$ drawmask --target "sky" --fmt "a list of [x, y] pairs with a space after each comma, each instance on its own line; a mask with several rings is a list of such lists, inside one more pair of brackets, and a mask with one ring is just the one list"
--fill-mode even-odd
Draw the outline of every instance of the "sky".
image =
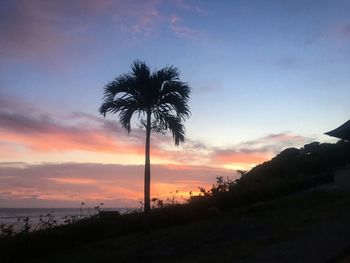
[[337, 141], [323, 134], [349, 120], [350, 74], [350, 0], [292, 0], [278, 1], [243, 0], [219, 1], [153, 0], [148, 1], [96, 0], [47, 1], [43, 0], [1, 0], [0, 8], [0, 207], [78, 207], [82, 201], [92, 206], [104, 202], [107, 207], [136, 207], [143, 196], [143, 172], [145, 131], [134, 125], [129, 136], [119, 125], [117, 116], [109, 115], [105, 118], [97, 113], [103, 97], [103, 86], [121, 74], [129, 72], [131, 63], [137, 59], [144, 61], [154, 70], [173, 65], [179, 69], [182, 80], [192, 87], [190, 103], [191, 117], [186, 123], [186, 143], [176, 148], [170, 135], [152, 135], [151, 144], [152, 179], [151, 194], [155, 197], [165, 198], [176, 193], [180, 202], [188, 197], [189, 191], [198, 192], [198, 186], [211, 187], [217, 175], [235, 177], [237, 169], [245, 170], [270, 159], [285, 148], [302, 146], [313, 141], [328, 142]]

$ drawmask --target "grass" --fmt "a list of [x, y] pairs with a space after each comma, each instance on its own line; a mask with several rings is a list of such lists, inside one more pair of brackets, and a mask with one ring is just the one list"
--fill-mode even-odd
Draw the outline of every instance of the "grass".
[[[100, 226], [100, 222], [82, 222], [76, 226], [71, 226], [63, 229], [76, 235], [86, 232], [80, 239], [76, 236], [74, 242], [62, 238], [58, 241], [52, 238], [58, 238], [50, 232], [40, 233], [47, 235], [46, 241], [50, 249], [25, 257], [28, 263], [32, 257], [32, 262], [169, 262], [235, 262], [245, 258], [250, 257], [270, 246], [305, 234], [311, 225], [323, 222], [331, 222], [336, 219], [350, 215], [350, 194], [333, 192], [307, 192], [300, 195], [286, 197], [263, 203], [259, 203], [245, 207], [237, 208], [231, 211], [209, 217], [186, 220], [179, 216], [174, 222], [162, 222], [168, 218], [164, 214], [172, 215], [169, 211], [159, 212], [163, 217], [159, 221], [159, 227], [155, 227], [148, 233], [143, 231], [136, 216], [129, 216], [129, 224], [118, 223]], [[69, 242], [69, 246], [61, 246], [59, 242]], [[43, 237], [32, 238], [36, 243]]]

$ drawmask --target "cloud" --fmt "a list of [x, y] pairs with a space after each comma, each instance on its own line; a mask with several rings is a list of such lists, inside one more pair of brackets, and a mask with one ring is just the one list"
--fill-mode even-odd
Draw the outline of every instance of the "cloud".
[[[61, 117], [43, 112], [38, 109], [31, 111], [25, 111], [31, 106], [17, 101], [8, 101], [1, 99], [4, 103], [0, 105], [0, 152], [3, 157], [7, 157], [6, 161], [28, 160], [23, 158], [28, 155], [37, 156], [38, 161], [43, 161], [42, 154], [48, 155], [56, 153], [62, 153], [67, 154], [77, 151], [82, 153], [71, 160], [81, 162], [93, 160], [87, 158], [89, 152], [94, 153], [94, 161], [103, 159], [106, 154], [112, 156], [109, 160], [119, 161], [119, 163], [142, 164], [144, 159], [144, 142], [145, 134], [144, 130], [135, 128], [128, 136], [116, 121], [110, 121], [98, 116], [80, 112], [75, 112]], [[249, 169], [258, 164], [269, 159], [282, 150], [288, 147], [296, 147], [312, 141], [313, 138], [308, 138], [298, 135], [284, 132], [277, 134], [270, 134], [260, 138], [225, 147], [215, 147], [204, 142], [188, 138], [185, 144], [175, 147], [170, 134], [152, 136], [152, 162], [156, 163], [200, 165], [219, 167], [230, 167], [234, 169]], [[119, 156], [118, 160], [115, 156]]]
[[270, 153], [261, 153], [252, 151], [236, 150], [232, 150], [227, 149], [223, 150], [219, 150], [214, 153], [214, 157], [213, 158], [215, 162], [222, 164], [236, 164], [240, 165], [244, 164], [250, 166], [253, 164], [257, 164], [261, 163], [265, 161], [270, 157], [271, 157]]
[[281, 132], [283, 133], [271, 134], [267, 135], [263, 137], [257, 139], [244, 142], [243, 142], [238, 145], [243, 146], [248, 146], [251, 148], [259, 148], [265, 151], [266, 150], [270, 150], [275, 153], [280, 150], [281, 147], [291, 147], [293, 146], [302, 144], [307, 142], [313, 139], [314, 138], [310, 138], [288, 132]]
[[206, 11], [201, 8], [200, 6], [195, 4], [188, 1], [180, 0], [170, 0], [171, 3], [178, 8], [183, 10], [192, 12], [200, 14], [206, 14]]
[[[47, 60], [50, 65], [60, 64], [63, 58], [70, 58], [84, 54], [90, 54], [92, 49], [96, 52], [96, 47], [122, 41], [128, 35], [134, 37], [142, 36], [146, 37], [159, 35], [163, 30], [172, 30], [176, 35], [181, 37], [194, 35], [197, 33], [185, 25], [171, 22], [169, 10], [174, 13], [187, 12], [199, 15], [204, 14], [203, 10], [198, 6], [188, 4], [182, 1], [163, 1], [159, 0], [135, 1], [108, 0], [104, 1], [86, 0], [75, 0], [67, 2], [59, 1], [30, 0], [26, 1], [14, 0], [6, 0], [1, 2], [0, 15], [0, 53], [5, 58], [17, 58], [22, 62], [27, 59], [34, 60]], [[102, 33], [106, 34], [104, 38], [96, 37]]]
[[234, 146], [222, 149], [223, 148], [218, 148], [213, 150], [211, 156], [213, 162], [226, 165], [235, 168], [248, 170], [254, 166], [270, 159], [278, 153], [283, 150], [290, 147], [299, 147], [314, 140], [311, 138], [305, 137], [287, 132], [283, 132], [285, 133], [270, 134], [260, 138], [240, 143]]
[[[113, 21], [120, 26], [119, 27], [123, 33], [129, 33], [135, 37], [140, 34], [147, 37], [152, 36], [157, 36], [164, 30], [171, 30], [177, 37], [184, 38], [196, 39], [201, 37], [205, 34], [201, 31], [195, 30], [184, 23], [184, 18], [176, 13], [186, 12], [198, 15], [204, 15], [206, 12], [197, 5], [193, 5], [183, 1], [163, 1], [155, 0], [153, 1], [143, 1], [140, 7], [140, 3], [134, 6], [130, 4], [122, 14], [118, 13], [113, 15]], [[172, 13], [165, 12], [168, 9], [172, 10]]]
[[[1, 99], [4, 103], [0, 105], [0, 150], [3, 157], [14, 160], [17, 152], [17, 160], [22, 158], [27, 155], [49, 154], [56, 153], [67, 153], [75, 151], [88, 152], [92, 152], [98, 154], [104, 154], [117, 155], [125, 157], [129, 156], [130, 162], [137, 163], [140, 161], [138, 160], [131, 161], [138, 155], [143, 160], [144, 150], [145, 131], [141, 129], [136, 128], [128, 135], [116, 121], [110, 121], [98, 116], [79, 112], [75, 112], [64, 116], [60, 116], [49, 114], [38, 109], [31, 111], [27, 111], [28, 106], [20, 101], [16, 101]], [[160, 135], [152, 137], [152, 160], [158, 162], [186, 163], [197, 164], [202, 162], [206, 158], [206, 154], [203, 144], [189, 140], [187, 144], [177, 148], [173, 144], [171, 136], [169, 134], [165, 136]], [[85, 159], [83, 155], [74, 161], [81, 161]]]
[[[13, 165], [6, 163], [6, 165], [0, 164], [0, 205], [4, 204], [5, 200], [9, 200], [13, 203], [15, 199], [20, 203], [25, 203], [25, 199], [30, 199], [43, 203], [50, 201], [55, 201], [57, 206], [62, 206], [66, 205], [78, 207], [81, 202], [92, 203], [105, 202], [113, 207], [121, 206], [125, 203], [132, 204], [138, 207], [138, 201], [142, 200], [143, 186], [143, 165], [117, 165], [111, 164], [107, 165], [92, 163], [87, 164], [77, 163], [47, 164], [22, 164], [13, 163]], [[188, 195], [189, 191], [198, 191], [198, 186], [210, 187], [215, 181], [216, 175], [231, 176], [235, 175], [229, 170], [219, 168], [192, 166], [166, 165], [152, 165], [152, 196], [157, 196], [165, 198], [173, 193], [177, 190], [183, 194]]]
[[130, 147], [126, 149], [120, 139], [118, 140], [107, 132], [101, 128], [89, 128], [70, 126], [55, 121], [46, 116], [26, 116], [14, 113], [8, 113], [0, 112], [0, 130], [1, 140], [20, 144], [33, 151], [42, 151], [46, 152], [51, 151], [60, 151], [62, 152], [74, 150], [111, 152], [120, 151], [126, 151], [138, 153], [141, 149], [135, 146], [134, 148]]
[[224, 147], [216, 147], [203, 142], [189, 139], [182, 145], [178, 148], [168, 148], [161, 147], [159, 153], [164, 158], [168, 160], [172, 160], [172, 163], [181, 164], [190, 164], [229, 168], [234, 170], [239, 169], [249, 170], [254, 166], [270, 159], [284, 149], [291, 147], [300, 147], [307, 143], [315, 140], [312, 138], [302, 136], [288, 132], [283, 132], [276, 134], [269, 134], [263, 137], [252, 140], [239, 143], [235, 145]]
[[[37, 109], [33, 111], [27, 111], [20, 101], [4, 101], [6, 102], [0, 105], [0, 151], [3, 157], [7, 157], [7, 160], [16, 160], [16, 158], [22, 160], [23, 156], [44, 154], [49, 155], [53, 153], [62, 153], [66, 154], [71, 152], [78, 151], [85, 153], [90, 152], [98, 154], [107, 154], [115, 156], [122, 156], [131, 160], [127, 163], [138, 163], [144, 159], [144, 151], [145, 131], [138, 128], [133, 129], [129, 135], [124, 131], [116, 121], [107, 120], [102, 117], [81, 112], [76, 112], [62, 116], [55, 115], [46, 113]], [[175, 148], [171, 135], [156, 135], [152, 136], [152, 145], [151, 149], [152, 161], [158, 163], [174, 163], [199, 164], [208, 162], [207, 156], [208, 152], [204, 143], [200, 142], [194, 142], [189, 139], [185, 144]], [[84, 161], [85, 157], [80, 155], [75, 161]], [[140, 157], [135, 160], [135, 156]]]
[[[82, 113], [74, 113], [67, 119], [58, 121], [57, 117], [38, 111], [24, 111], [27, 107], [22, 105], [19, 101], [15, 102], [9, 101], [2, 99], [4, 103], [0, 105], [0, 124], [1, 146], [6, 147], [10, 144], [17, 144], [32, 151], [40, 151], [45, 152], [56, 151], [63, 152], [75, 150], [112, 153], [117, 152], [127, 152], [133, 154], [139, 154], [143, 153], [143, 147], [139, 140], [141, 131], [136, 131], [133, 137], [127, 138], [126, 134], [115, 122], [105, 121], [99, 117]], [[68, 123], [73, 121], [73, 124]]]
[[77, 178], [62, 178], [50, 177], [46, 179], [59, 183], [66, 184], [79, 184], [77, 185], [86, 184], [95, 184], [99, 182], [96, 180], [91, 179]]
[[68, 35], [69, 31], [61, 29], [65, 20], [69, 15], [69, 5], [64, 4], [60, 6], [51, 1], [18, 1], [3, 1], [0, 16], [0, 32], [2, 36], [0, 42], [0, 53], [4, 55], [9, 55], [18, 57], [22, 59], [29, 58], [33, 58], [37, 55], [50, 57], [62, 50], [66, 50], [68, 44], [75, 38], [74, 35]]
[[155, 35], [155, 31], [157, 31], [157, 27], [161, 23], [163, 19], [158, 7], [161, 1], [155, 0], [150, 1], [130, 2], [124, 6], [122, 10], [115, 9], [112, 16], [112, 20], [114, 24], [118, 26], [122, 33], [129, 33], [134, 36], [141, 34], [144, 36], [148, 36]]
[[18, 112], [26, 113], [27, 112], [36, 112], [37, 110], [33, 105], [29, 104], [24, 101], [9, 95], [5, 93], [0, 90], [0, 111], [11, 111], [15, 110]]
[[203, 38], [204, 34], [202, 31], [195, 30], [183, 24], [182, 20], [184, 20], [181, 17], [174, 15], [170, 17], [170, 26], [172, 30], [178, 37], [185, 38], [196, 39]]

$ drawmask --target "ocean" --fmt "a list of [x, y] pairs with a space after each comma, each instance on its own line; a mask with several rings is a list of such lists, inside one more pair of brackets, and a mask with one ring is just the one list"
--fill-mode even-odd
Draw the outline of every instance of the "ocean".
[[[49, 217], [53, 220], [55, 220], [57, 225], [65, 224], [67, 219], [78, 218], [83, 218], [92, 216], [97, 214], [99, 212], [93, 208], [88, 208], [84, 207], [85, 208], [22, 208], [0, 208], [0, 224], [10, 225], [14, 225], [14, 229], [17, 231], [23, 227], [25, 223], [25, 218], [29, 218], [29, 224], [32, 226], [30, 230], [34, 230], [40, 228], [40, 218], [47, 222]], [[131, 210], [127, 208], [122, 208], [112, 209], [104, 208], [103, 211], [118, 211], [122, 214]]]

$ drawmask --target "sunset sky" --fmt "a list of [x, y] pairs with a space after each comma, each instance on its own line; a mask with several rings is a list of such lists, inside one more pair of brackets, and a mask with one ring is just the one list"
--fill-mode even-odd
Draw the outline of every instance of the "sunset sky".
[[214, 183], [216, 175], [235, 176], [235, 169], [248, 169], [271, 158], [286, 147], [300, 147], [312, 141], [331, 142], [335, 140], [322, 134], [348, 121], [350, 108], [350, 0], [344, 0], [278, 0], [204, 1], [168, 0], [133, 1], [111, 0], [73, 0], [69, 1], [37, 0], [1, 0], [0, 5], [0, 207], [78, 207], [82, 201], [92, 206], [102, 202], [109, 207], [137, 206], [143, 195], [143, 172], [145, 131], [135, 125], [128, 136], [121, 128], [117, 116], [99, 116], [98, 109], [102, 101], [104, 85], [123, 73], [129, 72], [131, 63], [138, 58], [155, 70], [171, 64], [179, 68], [182, 80], [192, 87], [190, 105], [192, 116], [185, 124], [187, 139], [185, 144], [175, 148], [171, 136], [152, 135], [152, 196], [164, 197], [177, 190], [185, 197], [189, 191], [198, 191], [198, 186], [209, 186]]

